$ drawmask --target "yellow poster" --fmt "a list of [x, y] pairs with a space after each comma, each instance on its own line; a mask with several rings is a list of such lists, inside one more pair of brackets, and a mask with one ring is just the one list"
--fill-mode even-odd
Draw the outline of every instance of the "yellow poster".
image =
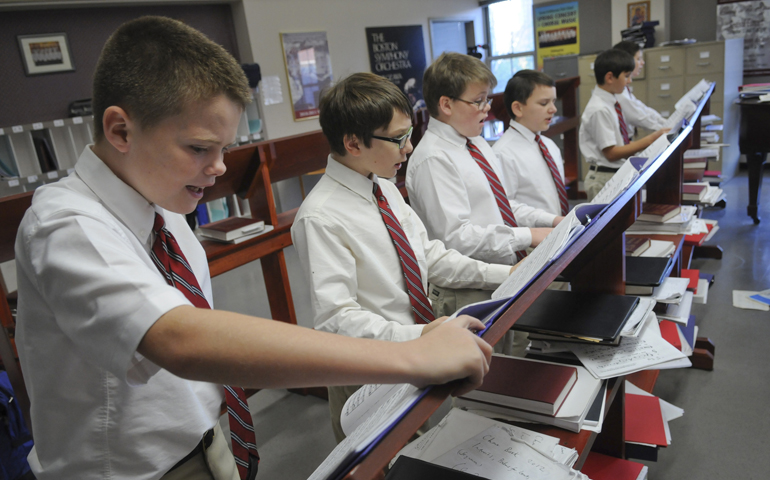
[[578, 7], [578, 1], [535, 8], [535, 26], [537, 61], [537, 68], [542, 70], [544, 58], [580, 53]]

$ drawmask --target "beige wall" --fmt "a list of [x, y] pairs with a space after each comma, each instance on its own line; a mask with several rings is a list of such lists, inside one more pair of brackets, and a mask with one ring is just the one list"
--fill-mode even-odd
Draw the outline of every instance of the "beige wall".
[[[326, 31], [331, 56], [333, 76], [335, 80], [356, 72], [369, 71], [369, 63], [365, 33], [365, 27], [411, 25], [422, 24], [426, 48], [426, 60], [430, 62], [430, 43], [429, 18], [453, 18], [474, 21], [477, 44], [484, 40], [482, 13], [477, 0], [286, 0], [244, 0], [233, 6], [240, 51], [244, 62], [253, 61], [260, 64], [263, 76], [279, 76], [284, 100], [282, 104], [261, 106], [268, 137], [276, 138], [320, 129], [317, 119], [293, 122], [285, 69], [279, 36], [280, 32]], [[237, 18], [243, 11], [243, 19]], [[247, 40], [248, 46], [240, 45]], [[253, 58], [248, 58], [249, 52]]]

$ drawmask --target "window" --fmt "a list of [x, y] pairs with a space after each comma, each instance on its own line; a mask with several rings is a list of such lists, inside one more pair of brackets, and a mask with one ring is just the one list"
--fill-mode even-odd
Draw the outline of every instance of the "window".
[[493, 93], [503, 92], [508, 81], [518, 70], [535, 68], [535, 45], [532, 0], [508, 0], [488, 5], [486, 9], [490, 43], [490, 54], [488, 58], [491, 69], [499, 82]]

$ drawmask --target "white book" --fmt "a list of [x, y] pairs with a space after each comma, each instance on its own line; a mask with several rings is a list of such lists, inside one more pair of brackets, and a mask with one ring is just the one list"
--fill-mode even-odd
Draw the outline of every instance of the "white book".
[[676, 250], [676, 246], [673, 242], [669, 241], [655, 240], [651, 239], [651, 243], [649, 248], [643, 252], [640, 256], [643, 257], [666, 257], [672, 255]]
[[700, 304], [706, 304], [708, 296], [709, 284], [708, 280], [702, 278], [698, 280], [698, 285], [696, 290], [696, 294], [694, 294], [693, 299], [693, 303]]

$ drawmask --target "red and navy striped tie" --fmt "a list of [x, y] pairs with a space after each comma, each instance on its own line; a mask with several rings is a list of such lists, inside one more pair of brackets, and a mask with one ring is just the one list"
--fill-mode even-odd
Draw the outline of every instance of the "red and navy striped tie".
[[539, 146], [541, 152], [551, 172], [558, 194], [561, 211], [561, 215], [567, 215], [569, 208], [566, 191], [562, 178], [554, 161], [547, 148], [539, 135], [535, 134], [535, 139]]
[[372, 187], [382, 218], [394, 244], [400, 260], [407, 287], [409, 297], [416, 323], [429, 323], [434, 320], [435, 316], [430, 303], [423, 289], [422, 284], [421, 270], [408, 240], [398, 220], [392, 212], [379, 184], [375, 182]]
[[620, 129], [623, 139], [625, 145], [629, 144], [630, 142], [627, 125], [626, 125], [620, 104], [617, 101], [615, 104], [615, 109], [618, 117]]
[[[479, 149], [468, 140], [466, 145], [471, 155], [484, 173], [487, 179], [498, 206], [504, 222], [507, 226], [515, 228], [518, 227], [511, 208], [504, 188], [497, 175]], [[524, 249], [516, 252], [518, 261], [521, 261], [527, 255]]]
[[[195, 276], [175, 238], [165, 227], [164, 218], [156, 212], [153, 230], [156, 236], [150, 255], [156, 266], [166, 279], [167, 283], [177, 288], [195, 307], [207, 309], [211, 308], [202, 292]], [[224, 386], [229, 422], [233, 452], [239, 475], [242, 480], [255, 479], [259, 461], [259, 457], [256, 447], [256, 440], [252, 420], [244, 390], [240, 387]]]

